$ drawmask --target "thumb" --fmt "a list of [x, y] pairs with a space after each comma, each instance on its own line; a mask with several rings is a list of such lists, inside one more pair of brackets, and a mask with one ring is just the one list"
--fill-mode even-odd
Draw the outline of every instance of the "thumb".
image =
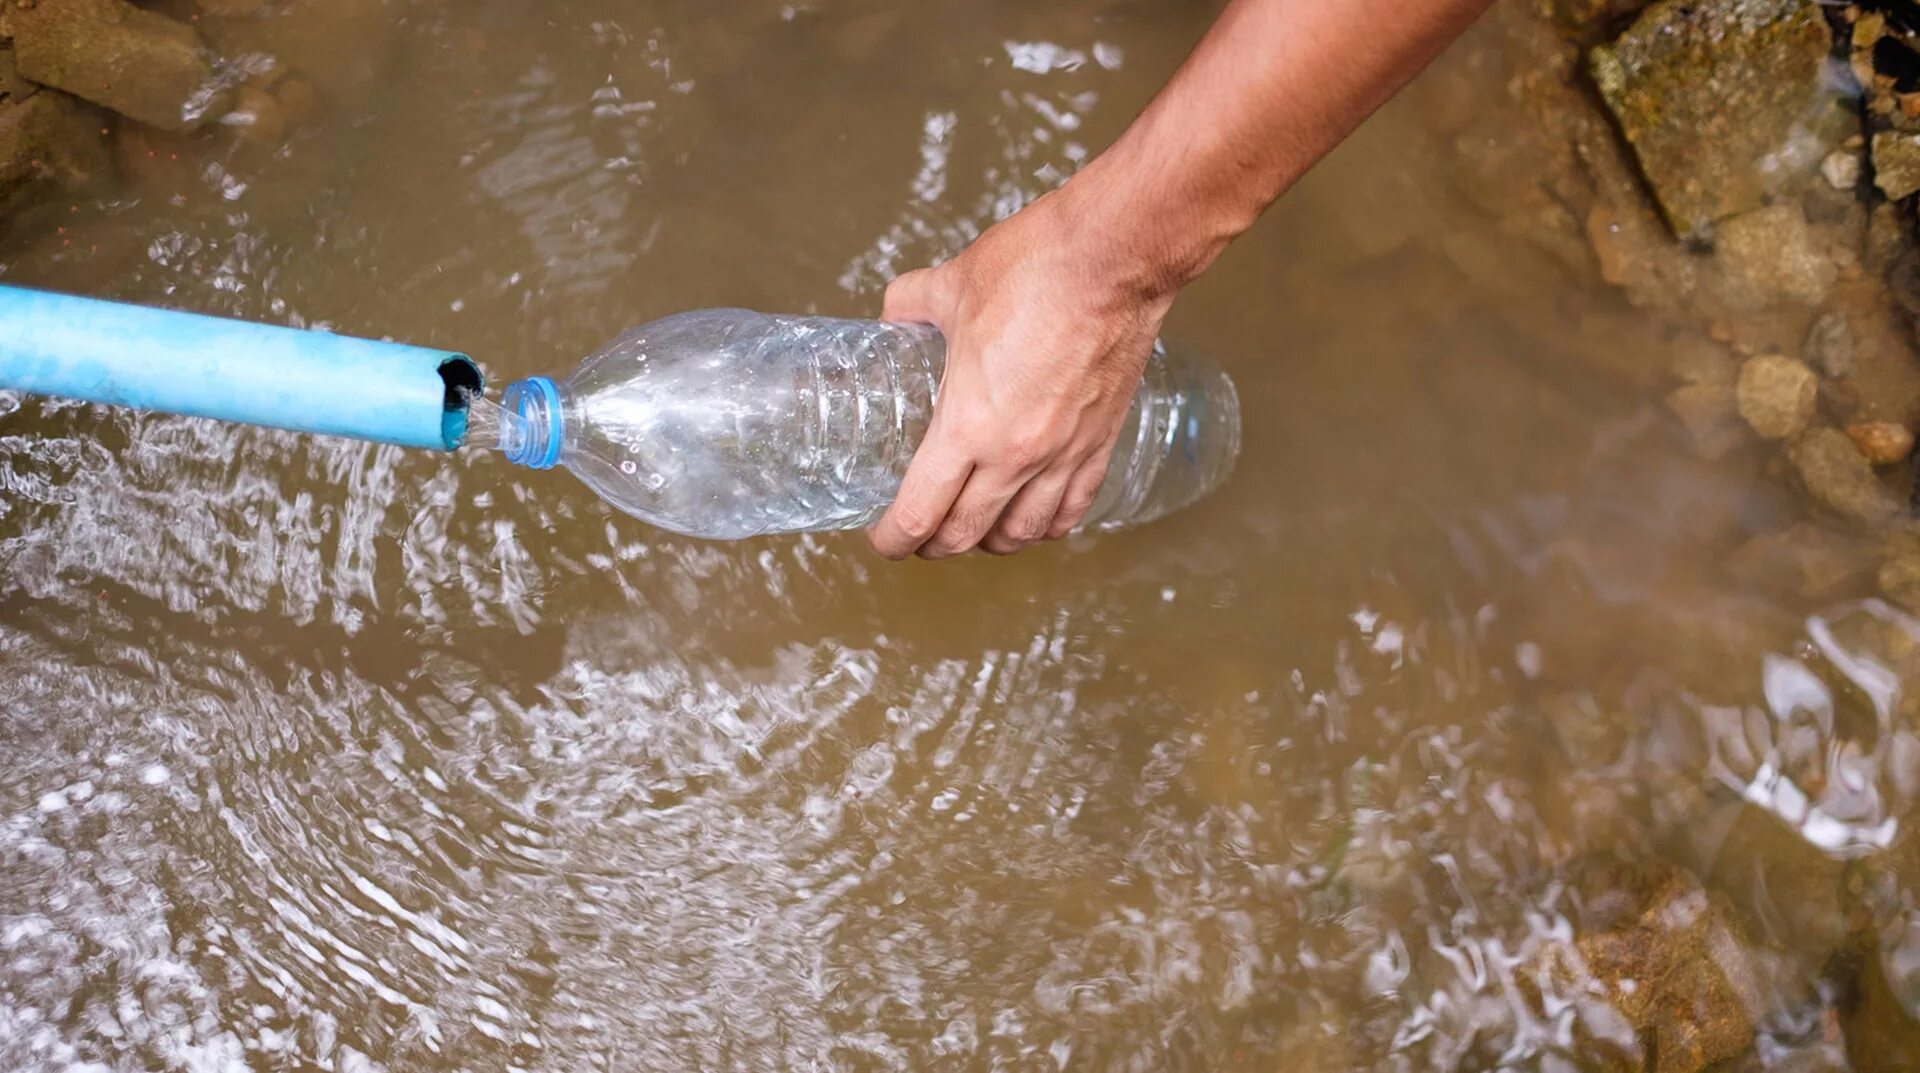
[[908, 272], [897, 277], [889, 284], [885, 292], [881, 320], [894, 323], [919, 323], [939, 325], [946, 305], [941, 296], [945, 289], [941, 281], [941, 274], [931, 269], [921, 269]]

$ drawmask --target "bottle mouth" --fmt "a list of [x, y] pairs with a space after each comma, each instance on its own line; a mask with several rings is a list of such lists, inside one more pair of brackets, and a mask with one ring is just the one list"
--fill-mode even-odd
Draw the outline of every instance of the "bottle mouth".
[[558, 388], [549, 377], [532, 377], [509, 384], [503, 396], [503, 407], [520, 420], [503, 424], [500, 447], [510, 462], [536, 469], [551, 469], [559, 462], [562, 444], [562, 407]]

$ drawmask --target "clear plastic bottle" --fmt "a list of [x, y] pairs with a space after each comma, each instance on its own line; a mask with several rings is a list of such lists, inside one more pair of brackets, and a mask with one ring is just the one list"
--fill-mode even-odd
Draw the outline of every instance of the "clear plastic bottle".
[[[590, 357], [562, 381], [536, 376], [507, 386], [501, 413], [475, 406], [470, 445], [499, 448], [512, 462], [540, 469], [563, 465], [618, 509], [656, 526], [697, 537], [735, 539], [774, 533], [862, 528], [877, 520], [891, 502], [928, 424], [945, 360], [944, 339], [931, 327], [818, 317], [774, 316], [731, 308], [681, 313], [632, 330]], [[1240, 431], [1237, 397], [1228, 376], [1208, 363], [1170, 355], [1157, 343], [1099, 494], [1083, 526], [1105, 528], [1148, 521], [1190, 504], [1226, 480], [1237, 454]]]

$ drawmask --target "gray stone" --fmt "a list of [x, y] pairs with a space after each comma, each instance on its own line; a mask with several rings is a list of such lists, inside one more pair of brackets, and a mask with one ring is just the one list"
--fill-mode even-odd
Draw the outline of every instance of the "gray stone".
[[1854, 340], [1845, 312], [1831, 311], [1819, 317], [1810, 328], [1804, 344], [1804, 358], [1828, 377], [1844, 378], [1852, 374], [1854, 366]]

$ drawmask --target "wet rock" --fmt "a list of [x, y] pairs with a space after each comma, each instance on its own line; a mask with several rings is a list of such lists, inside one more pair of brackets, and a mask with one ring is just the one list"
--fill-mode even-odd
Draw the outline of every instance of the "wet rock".
[[1883, 203], [1874, 207], [1870, 212], [1864, 263], [1870, 269], [1883, 270], [1896, 261], [1908, 247], [1908, 228], [1906, 220], [1898, 207], [1890, 203]]
[[1823, 160], [1821, 166], [1821, 175], [1832, 189], [1846, 191], [1850, 191], [1856, 188], [1862, 173], [1863, 166], [1860, 156], [1855, 152], [1844, 150], [1836, 150]]
[[1645, 1069], [1658, 1073], [1698, 1073], [1743, 1054], [1751, 1045], [1764, 996], [1747, 940], [1730, 908], [1679, 869], [1653, 869], [1626, 876], [1608, 873], [1587, 915], [1615, 921], [1576, 934], [1574, 945], [1584, 970], [1576, 982], [1592, 1001], [1579, 1001], [1582, 1025], [1596, 1043], [1582, 1053], [1615, 1059], [1601, 1068]]
[[1591, 68], [1606, 103], [1634, 151], [1675, 232], [1683, 236], [1703, 234], [1716, 221], [1761, 207], [1768, 194], [1791, 188], [1805, 171], [1814, 169], [1845, 133], [1846, 119], [1823, 80], [1823, 66], [1832, 42], [1818, 5], [1804, 0], [1664, 0], [1651, 6], [1613, 44], [1592, 51]]
[[[1735, 907], [1779, 949], [1796, 956], [1816, 971], [1838, 951], [1863, 941], [1871, 922], [1852, 904], [1848, 886], [1849, 863], [1825, 853], [1770, 811], [1729, 795], [1719, 794], [1704, 809], [1688, 818], [1679, 834], [1684, 843], [1677, 858]], [[1803, 747], [1811, 754], [1822, 754], [1826, 742], [1810, 732]], [[1856, 566], [1867, 562], [1858, 547], [1846, 547]], [[1774, 745], [1798, 752], [1775, 737]]]
[[1899, 423], [1880, 421], [1868, 421], [1850, 424], [1844, 430], [1868, 461], [1875, 465], [1889, 465], [1903, 461], [1911, 454], [1914, 444], [1913, 432]]
[[1778, 440], [1790, 438], [1805, 430], [1815, 413], [1819, 396], [1818, 380], [1813, 371], [1800, 361], [1780, 355], [1766, 355], [1749, 360], [1741, 367], [1737, 387], [1737, 404], [1740, 415], [1754, 431], [1764, 438]]
[[73, 187], [94, 183], [111, 173], [112, 167], [104, 133], [105, 117], [96, 110], [60, 92], [44, 90], [23, 98], [0, 101], [0, 198], [9, 198], [39, 178], [49, 178]]
[[1727, 558], [1728, 573], [1744, 585], [1820, 601], [1845, 594], [1867, 583], [1872, 567], [1872, 548], [1862, 538], [1811, 522], [1800, 522], [1784, 530], [1756, 536], [1739, 547]]
[[1750, 308], [1762, 308], [1782, 303], [1819, 304], [1836, 281], [1838, 273], [1832, 257], [1818, 244], [1802, 210], [1795, 204], [1781, 204], [1738, 216], [1721, 223], [1715, 238], [1716, 258], [1726, 273], [1732, 300]]
[[1831, 311], [1819, 317], [1810, 329], [1804, 345], [1804, 358], [1826, 376], [1840, 378], [1852, 375], [1854, 359], [1854, 340], [1846, 315], [1839, 311]]
[[1868, 460], [1844, 433], [1835, 428], [1815, 428], [1794, 442], [1789, 449], [1789, 457], [1803, 485], [1816, 500], [1839, 515], [1855, 521], [1871, 524], [1886, 522], [1901, 513], [1901, 502], [1878, 481]]
[[39, 86], [19, 74], [17, 63], [11, 49], [0, 49], [0, 100], [23, 100], [38, 90]]
[[216, 98], [210, 87], [212, 68], [194, 27], [119, 0], [43, 0], [32, 5], [12, 9], [8, 19], [21, 74], [35, 82], [56, 87], [136, 120], [165, 129], [190, 129], [215, 110]]
[[1872, 144], [1872, 152], [1875, 169], [1875, 184], [1889, 199], [1900, 200], [1920, 190], [1920, 135], [1893, 131], [1875, 133]]

